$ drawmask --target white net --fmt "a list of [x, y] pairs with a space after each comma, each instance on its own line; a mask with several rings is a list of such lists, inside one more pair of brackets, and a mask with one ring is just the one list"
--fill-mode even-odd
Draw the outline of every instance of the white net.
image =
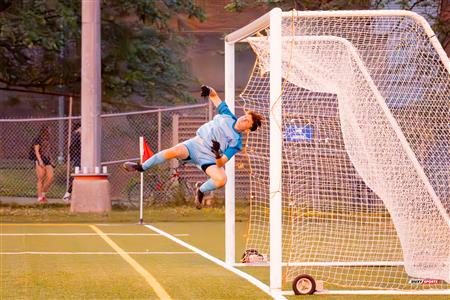
[[[285, 268], [286, 279], [290, 280], [301, 273], [308, 273], [320, 280], [339, 286], [410, 289], [425, 288], [450, 288], [446, 283], [426, 285], [409, 282], [408, 278], [435, 279], [450, 282], [450, 76], [422, 27], [410, 17], [400, 16], [343, 17], [300, 17], [294, 16], [283, 18], [282, 61], [283, 90], [282, 95], [282, 119], [278, 123], [283, 133], [283, 186], [283, 261], [302, 265]], [[269, 253], [269, 125], [250, 135], [248, 153], [252, 169], [251, 188], [252, 210], [247, 248], [257, 249], [261, 253]], [[245, 107], [269, 115], [269, 82], [270, 78], [269, 45], [265, 37], [249, 39], [258, 60], [249, 82], [241, 97]]]

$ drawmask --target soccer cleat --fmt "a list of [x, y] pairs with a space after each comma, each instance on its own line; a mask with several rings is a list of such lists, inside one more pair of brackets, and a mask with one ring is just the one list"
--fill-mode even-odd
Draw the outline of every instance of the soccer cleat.
[[140, 163], [130, 162], [124, 162], [122, 166], [124, 170], [125, 170], [129, 172], [137, 171], [142, 172], [144, 171], [141, 164]]
[[39, 199], [37, 200], [39, 204], [46, 204], [47, 202], [46, 198], [45, 196], [41, 196], [37, 198]]
[[201, 88], [201, 97], [207, 97], [209, 96], [211, 91], [210, 87], [206, 86], [207, 85], [202, 85]]
[[201, 209], [202, 207], [202, 203], [204, 195], [204, 193], [200, 191], [200, 187], [202, 183], [201, 182], [197, 182], [195, 186], [195, 205], [197, 209]]
[[66, 203], [70, 203], [71, 197], [71, 193], [67, 192], [66, 192], [63, 197], [63, 201]]

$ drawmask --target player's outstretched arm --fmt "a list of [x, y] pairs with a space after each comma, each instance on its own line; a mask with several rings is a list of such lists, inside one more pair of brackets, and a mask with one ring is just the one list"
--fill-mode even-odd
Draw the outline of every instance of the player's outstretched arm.
[[213, 103], [215, 107], [218, 107], [222, 102], [222, 101], [215, 90], [211, 87], [204, 85], [201, 88], [201, 96], [204, 97], [208, 97]]

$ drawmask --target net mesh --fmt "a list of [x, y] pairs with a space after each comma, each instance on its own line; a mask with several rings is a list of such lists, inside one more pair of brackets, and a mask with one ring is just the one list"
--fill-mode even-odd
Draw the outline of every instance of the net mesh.
[[[422, 27], [412, 17], [398, 16], [346, 17], [298, 17], [283, 17], [282, 62], [282, 118], [276, 122], [283, 132], [282, 166], [283, 226], [283, 262], [307, 265], [285, 267], [285, 279], [290, 280], [302, 273], [309, 273], [317, 279], [339, 286], [410, 289], [433, 288], [448, 288], [448, 284], [426, 285], [408, 283], [408, 277], [438, 279], [450, 282], [450, 167], [449, 139], [450, 135], [450, 76]], [[247, 153], [251, 164], [251, 217], [247, 247], [257, 249], [261, 253], [269, 253], [269, 125], [250, 135]], [[241, 97], [245, 108], [262, 112], [269, 120], [270, 108], [270, 87], [269, 44], [266, 37], [248, 39], [258, 58], [249, 82]], [[353, 266], [360, 263], [374, 266]]]

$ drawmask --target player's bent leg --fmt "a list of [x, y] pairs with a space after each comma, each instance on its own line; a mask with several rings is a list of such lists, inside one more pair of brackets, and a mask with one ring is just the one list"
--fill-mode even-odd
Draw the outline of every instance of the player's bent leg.
[[186, 146], [182, 144], [179, 144], [171, 148], [158, 152], [148, 159], [142, 164], [134, 162], [126, 162], [121, 166], [127, 171], [132, 172], [137, 171], [142, 172], [155, 166], [163, 163], [169, 160], [174, 158], [181, 159], [185, 159], [189, 157], [189, 152]]
[[167, 160], [175, 158], [180, 159], [186, 159], [189, 157], [189, 153], [188, 149], [185, 145], [180, 143], [175, 146], [165, 150], [161, 152], [164, 158]]
[[182, 144], [179, 144], [175, 146], [157, 153], [143, 163], [142, 166], [143, 169], [146, 170], [152, 167], [163, 163], [167, 161], [168, 160], [175, 158], [180, 159], [184, 159], [188, 157], [189, 156], [189, 152], [186, 146]]
[[210, 165], [205, 171], [208, 176], [210, 176], [209, 180], [202, 184], [198, 183], [196, 184], [195, 203], [197, 209], [201, 209], [203, 205], [203, 201], [204, 193], [215, 190], [222, 187], [226, 184], [227, 179], [224, 168], [220, 168], [215, 165]]
[[[206, 169], [206, 173], [214, 183], [215, 187], [214, 189], [210, 189], [207, 191], [209, 191], [223, 187], [226, 183], [227, 181], [227, 177], [225, 171], [225, 169], [221, 167], [217, 167], [216, 165], [211, 165]], [[205, 188], [211, 188], [206, 186], [205, 186]], [[206, 181], [205, 184], [207, 183]]]
[[204, 194], [205, 193], [201, 192], [200, 188], [202, 184], [201, 182], [197, 182], [195, 185], [195, 205], [197, 209], [201, 209], [203, 205], [202, 203], [203, 203]]

